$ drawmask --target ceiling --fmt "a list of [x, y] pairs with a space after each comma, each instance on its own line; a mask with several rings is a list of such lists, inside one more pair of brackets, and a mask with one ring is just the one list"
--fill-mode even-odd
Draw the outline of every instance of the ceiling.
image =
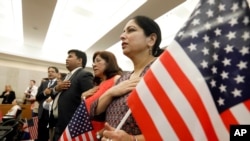
[[[0, 0], [0, 54], [8, 54], [14, 56], [29, 58], [36, 60], [42, 60], [64, 64], [69, 49], [79, 49], [86, 52], [90, 60], [91, 60], [93, 53], [98, 50], [106, 50], [114, 52], [118, 60], [119, 65], [125, 70], [129, 70], [132, 69], [131, 62], [122, 53], [119, 38], [124, 26], [129, 19], [136, 15], [146, 15], [152, 18], [154, 18], [161, 28], [163, 40], [160, 47], [166, 47], [171, 41], [176, 33], [184, 23], [194, 8], [198, 0], [112, 0], [29, 0]], [[87, 66], [91, 66], [91, 61], [88, 62]]]

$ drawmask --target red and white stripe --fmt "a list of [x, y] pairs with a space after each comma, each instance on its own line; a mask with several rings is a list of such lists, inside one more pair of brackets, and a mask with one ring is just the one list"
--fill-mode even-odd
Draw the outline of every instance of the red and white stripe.
[[69, 131], [68, 126], [67, 126], [59, 140], [60, 141], [94, 141], [94, 137], [95, 137], [92, 132], [92, 131], [87, 132], [80, 135], [74, 138], [71, 138], [70, 132]]
[[33, 126], [28, 126], [28, 128], [30, 135], [31, 139], [37, 139], [38, 135], [38, 117], [36, 116], [37, 117], [32, 117], [33, 122]]
[[138, 85], [128, 98], [128, 103], [133, 115], [141, 128], [146, 140], [169, 140], [173, 141], [180, 140], [186, 140], [190, 141], [195, 140], [214, 140], [212, 141], [221, 140], [229, 140], [229, 124], [250, 124], [250, 100], [246, 101], [246, 102], [235, 106], [220, 114], [218, 112], [215, 105], [209, 90], [203, 77], [199, 71], [178, 43], [174, 41], [152, 66]]

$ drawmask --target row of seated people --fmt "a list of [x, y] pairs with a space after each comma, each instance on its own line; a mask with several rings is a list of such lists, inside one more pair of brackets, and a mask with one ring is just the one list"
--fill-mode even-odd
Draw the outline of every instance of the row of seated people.
[[2, 116], [1, 121], [2, 122], [0, 126], [0, 140], [14, 140], [13, 136], [14, 137], [16, 137], [18, 129], [18, 122], [21, 116], [22, 110], [21, 103], [22, 105], [23, 101], [19, 99], [14, 99], [12, 103], [12, 106], [4, 116]]
[[[26, 120], [21, 119], [22, 117], [29, 118], [30, 118], [31, 114], [30, 105], [21, 105], [23, 104], [23, 100], [21, 99], [17, 99], [13, 100], [12, 104], [3, 104], [1, 105], [0, 116], [0, 141], [10, 141], [19, 140], [20, 138], [20, 130], [21, 132], [25, 121]], [[27, 114], [22, 114], [24, 113], [30, 113], [27, 117]], [[8, 109], [8, 110], [5, 109], [9, 108]]]
[[20, 117], [22, 110], [21, 103], [22, 105], [23, 101], [19, 99], [14, 99], [16, 100], [13, 100], [12, 104], [13, 106], [8, 111], [2, 118], [2, 122], [4, 122], [8, 120], [8, 119], [19, 118], [20, 118]]

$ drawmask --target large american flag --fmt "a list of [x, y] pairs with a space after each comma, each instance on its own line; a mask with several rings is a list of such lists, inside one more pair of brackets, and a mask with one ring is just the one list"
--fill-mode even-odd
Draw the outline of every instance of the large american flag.
[[175, 39], [171, 44], [152, 66], [138, 85], [128, 98], [128, 104], [146, 139], [147, 140], [185, 140], [189, 141], [196, 140], [210, 140], [214, 141], [218, 140], [225, 141], [229, 140], [229, 135], [230, 125], [235, 124], [250, 124], [250, 92], [249, 94], [250, 81], [250, 13], [248, 5], [244, 0], [201, 0], [182, 29], [176, 35]]
[[30, 136], [31, 139], [37, 139], [38, 135], [38, 118], [36, 115], [35, 117], [31, 117], [33, 118], [27, 120], [27, 124]]
[[88, 112], [84, 101], [83, 100], [75, 112], [72, 118], [61, 136], [59, 140], [60, 141], [94, 141], [94, 136], [91, 131], [92, 129], [93, 131], [93, 126], [92, 126]]

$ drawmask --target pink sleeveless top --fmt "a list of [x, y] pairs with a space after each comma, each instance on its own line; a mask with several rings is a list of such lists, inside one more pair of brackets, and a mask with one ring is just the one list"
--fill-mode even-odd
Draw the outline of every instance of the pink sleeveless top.
[[[90, 105], [95, 101], [107, 90], [114, 85], [114, 77], [111, 78], [103, 82], [99, 85], [99, 89], [95, 92], [95, 94], [85, 100], [86, 106], [89, 113], [90, 111]], [[95, 134], [104, 128], [104, 124], [105, 122], [96, 121], [92, 120], [91, 122], [93, 126], [94, 129], [90, 132], [92, 132], [92, 134], [97, 135]], [[99, 140], [95, 137], [94, 136], [94, 141], [98, 141]]]
[[107, 90], [114, 85], [114, 80], [115, 76], [111, 78], [107, 80], [106, 80], [99, 85], [98, 87], [99, 87], [95, 94], [85, 100], [86, 106], [89, 112], [90, 110], [90, 105], [96, 100]]

